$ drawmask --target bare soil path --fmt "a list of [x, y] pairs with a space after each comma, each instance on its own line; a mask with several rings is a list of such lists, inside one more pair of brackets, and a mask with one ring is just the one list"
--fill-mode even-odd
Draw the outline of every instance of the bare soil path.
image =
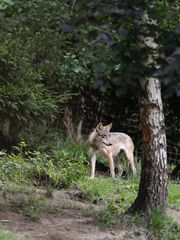
[[[146, 232], [142, 229], [124, 227], [117, 229], [110, 230], [106, 230], [98, 226], [94, 221], [91, 215], [86, 213], [93, 211], [97, 211], [104, 206], [100, 206], [93, 204], [89, 204], [82, 201], [78, 196], [78, 192], [75, 190], [69, 190], [67, 191], [55, 191], [52, 199], [47, 199], [47, 211], [42, 214], [42, 216], [38, 222], [32, 222], [26, 217], [20, 214], [14, 212], [8, 211], [0, 212], [0, 228], [4, 228], [16, 233], [21, 239], [42, 240], [147, 240]], [[177, 222], [180, 222], [180, 213], [170, 209], [169, 214], [173, 216]], [[38, 190], [38, 194], [43, 194], [43, 190]]]

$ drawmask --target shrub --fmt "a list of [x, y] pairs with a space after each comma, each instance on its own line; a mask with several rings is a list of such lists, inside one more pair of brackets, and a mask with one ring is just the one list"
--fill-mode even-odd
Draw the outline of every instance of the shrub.
[[60, 105], [69, 99], [69, 91], [74, 92], [75, 87], [77, 93], [83, 84], [88, 82], [90, 73], [89, 68], [75, 47], [74, 36], [72, 39], [72, 33], [62, 33], [60, 29], [62, 23], [63, 25], [71, 14], [68, 5], [62, 1], [22, 1], [3, 0], [0, 4], [0, 11], [1, 9], [0, 19], [2, 30], [0, 34], [0, 39], [1, 43], [0, 48], [0, 99], [1, 131], [7, 133], [2, 135], [8, 138], [12, 137], [16, 140], [22, 132], [32, 129], [43, 122], [47, 129], [56, 117], [59, 117], [59, 113], [63, 107]]
[[27, 161], [22, 157], [23, 156], [11, 154], [13, 155], [6, 155], [2, 160], [1, 158], [0, 167], [0, 179], [2, 182], [11, 181], [15, 183], [27, 183], [28, 179], [31, 169], [31, 164]]
[[74, 145], [71, 149], [69, 148], [62, 149], [62, 150], [56, 153], [56, 160], [58, 157], [57, 164], [57, 169], [59, 169], [59, 178], [56, 184], [57, 187], [67, 187], [79, 179], [84, 178], [86, 175], [87, 177], [87, 158], [86, 153], [84, 153], [82, 149], [77, 145], [76, 148]]
[[86, 155], [83, 150], [78, 146], [74, 146], [70, 148], [66, 146], [62, 146], [62, 149], [55, 154], [51, 156], [45, 153], [41, 153], [40, 151], [33, 151], [33, 152], [23, 149], [27, 145], [22, 141], [19, 146], [15, 148], [18, 150], [18, 154], [7, 154], [3, 152], [0, 163], [0, 179], [2, 182], [6, 182], [10, 181], [16, 183], [43, 185], [60, 188], [65, 187], [69, 187], [73, 182], [86, 176], [87, 174], [87, 166]]

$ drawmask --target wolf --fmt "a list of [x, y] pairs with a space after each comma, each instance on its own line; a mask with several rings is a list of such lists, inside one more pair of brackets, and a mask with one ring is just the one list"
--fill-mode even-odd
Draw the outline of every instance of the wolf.
[[102, 156], [108, 159], [110, 171], [112, 178], [115, 178], [115, 163], [119, 173], [120, 175], [122, 172], [121, 163], [120, 165], [119, 157], [122, 151], [124, 152], [128, 160], [132, 170], [133, 174], [133, 176], [136, 172], [136, 170], [134, 162], [134, 145], [132, 140], [131, 137], [124, 133], [118, 132], [110, 132], [111, 126], [112, 128], [112, 123], [109, 124], [105, 126], [100, 122], [89, 136], [90, 153], [91, 157], [90, 159], [91, 163], [91, 174], [90, 179], [94, 179], [95, 175], [95, 171], [96, 161], [97, 156]]

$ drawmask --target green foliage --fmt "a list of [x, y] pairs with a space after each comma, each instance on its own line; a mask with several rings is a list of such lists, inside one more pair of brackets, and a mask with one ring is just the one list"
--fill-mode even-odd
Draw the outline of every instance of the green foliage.
[[132, 179], [127, 181], [128, 180], [123, 180], [120, 178], [113, 180], [110, 178], [101, 178], [99, 177], [98, 179], [90, 180], [85, 180], [79, 181], [77, 185], [83, 197], [92, 203], [92, 202], [97, 203], [101, 202], [105, 202], [105, 203], [112, 200], [113, 198], [113, 202], [114, 202], [119, 205], [122, 210], [126, 210], [130, 205], [130, 204], [133, 200], [134, 199], [138, 189], [138, 182], [136, 182]]
[[[152, 49], [145, 49], [141, 47], [137, 36], [145, 32], [143, 27], [147, 27], [147, 35], [154, 36], [163, 52], [170, 47], [166, 44], [178, 21], [177, 9], [178, 1], [153, 1], [151, 5], [146, 1], [140, 2], [129, 1], [125, 4], [118, 1], [112, 2], [88, 1], [78, 1], [71, 5], [69, 1], [49, 1], [2, 0], [0, 6], [0, 20], [1, 24], [0, 39], [0, 105], [1, 123], [0, 130], [3, 137], [15, 139], [25, 130], [29, 132], [39, 123], [44, 125], [46, 129], [53, 123], [54, 119], [58, 119], [57, 123], [62, 122], [58, 113], [65, 108], [62, 103], [67, 101], [72, 93], [76, 93], [83, 106], [82, 113], [86, 112], [84, 105], [84, 97], [90, 93], [95, 102], [108, 102], [111, 108], [113, 102], [118, 102], [116, 96], [121, 96], [127, 93], [133, 95], [139, 94], [138, 79], [149, 72], [144, 67], [144, 63]], [[157, 25], [144, 23], [143, 16], [147, 12], [151, 19], [157, 21]], [[102, 96], [98, 97], [100, 91]]]
[[158, 209], [152, 213], [149, 218], [149, 226], [148, 226], [151, 232], [153, 232], [153, 234], [163, 240], [178, 240], [180, 237], [180, 226], [176, 223], [169, 217], [168, 217], [163, 213], [161, 209]]
[[[0, 49], [0, 112], [2, 120], [1, 129], [5, 137], [16, 139], [20, 133], [28, 129], [29, 130], [39, 123], [46, 125], [53, 122], [61, 110], [61, 104], [71, 97], [70, 92], [74, 91], [74, 88], [79, 89], [79, 86], [84, 84], [89, 75], [89, 69], [84, 62], [80, 59], [74, 46], [71, 34], [62, 34], [58, 29], [70, 13], [67, 6], [58, 1], [53, 3], [50, 1], [17, 1], [3, 1], [0, 6], [6, 3], [7, 7], [1, 7], [2, 12], [0, 16], [0, 20], [3, 31], [0, 32], [0, 41], [1, 39]], [[14, 4], [9, 3], [14, 2]]]
[[56, 153], [56, 160], [58, 156], [59, 161], [57, 163], [57, 168], [60, 169], [59, 177], [56, 184], [56, 187], [61, 187], [59, 188], [65, 187], [65, 188], [69, 186], [79, 179], [84, 178], [86, 175], [87, 177], [87, 161], [86, 154], [84, 154], [84, 152], [80, 147], [80, 146], [71, 146], [71, 150], [70, 148], [64, 149]]
[[0, 240], [11, 240], [9, 239], [14, 240], [20, 240], [20, 237], [19, 237], [12, 233], [7, 230], [3, 229], [0, 229]]
[[14, 1], [12, 0], [1, 0], [0, 5], [0, 10], [3, 10], [12, 5], [13, 5]]
[[45, 199], [43, 196], [39, 195], [33, 195], [29, 196], [23, 195], [18, 195], [11, 200], [11, 205], [8, 207], [13, 211], [22, 214], [27, 217], [32, 221], [38, 221], [42, 215], [44, 209], [46, 205]]
[[[130, 206], [134, 200], [137, 194], [139, 181], [139, 177], [137, 176], [134, 178], [129, 178], [128, 180], [124, 180], [121, 178], [113, 180], [110, 178], [104, 178], [98, 177], [98, 179], [91, 180], [87, 179], [82, 179], [75, 184], [80, 191], [80, 196], [91, 203], [104, 205], [102, 209], [94, 213], [96, 221], [103, 226], [109, 228], [117, 226], [119, 223], [119, 218], [120, 214], [125, 212]], [[154, 212], [150, 217], [149, 221], [150, 221], [149, 227], [151, 231], [155, 234], [157, 228], [157, 233], [159, 234], [164, 231], [166, 235], [171, 236], [170, 240], [171, 239], [175, 240], [178, 235], [175, 230], [178, 227], [173, 222], [173, 221], [158, 212]], [[169, 189], [168, 200], [169, 206], [178, 209], [179, 203], [179, 196], [180, 192], [178, 184], [169, 183], [168, 191]], [[138, 214], [131, 217], [131, 221], [135, 224], [140, 225], [145, 224], [143, 217], [145, 217]], [[168, 239], [167, 237], [162, 239]]]
[[179, 212], [180, 210], [180, 195], [179, 184], [174, 183], [170, 182], [168, 188], [168, 203], [170, 208], [174, 208], [178, 210]]
[[2, 182], [11, 181], [17, 183], [23, 183], [23, 184], [27, 182], [27, 176], [29, 176], [30, 167], [31, 167], [29, 162], [24, 159], [24, 157], [17, 155], [11, 154], [13, 155], [7, 155], [1, 159], [0, 166], [1, 180]]
[[[33, 61], [31, 52], [33, 39], [23, 39], [21, 34], [24, 33], [22, 29], [21, 31], [16, 33], [16, 38], [13, 38], [13, 33], [7, 33], [7, 36], [2, 36], [2, 39], [0, 47], [0, 70], [1, 74], [0, 103], [0, 111], [2, 118], [2, 124], [1, 126], [2, 130], [8, 127], [8, 136], [17, 135], [20, 131], [33, 126], [34, 124], [51, 122], [59, 112], [59, 104], [65, 101], [69, 98], [69, 94], [61, 93], [57, 93], [49, 88], [44, 80], [45, 72], [38, 67], [34, 67], [32, 63]], [[50, 72], [49, 69], [46, 70]]]
[[0, 187], [0, 191], [2, 191], [2, 195], [6, 198], [8, 194], [14, 195], [21, 194], [25, 194], [30, 195], [34, 193], [35, 193], [35, 187], [31, 185], [23, 184], [18, 182], [18, 183], [8, 181], [4, 184], [1, 184]]
[[56, 151], [53, 156], [49, 156], [48, 154], [37, 151], [32, 151], [34, 152], [24, 150], [24, 147], [27, 147], [26, 143], [22, 141], [16, 149], [20, 153], [16, 154], [5, 154], [1, 157], [0, 166], [0, 173], [2, 182], [11, 182], [25, 184], [39, 184], [47, 186], [53, 186], [58, 188], [67, 187], [73, 184], [74, 181], [82, 178], [87, 175], [87, 164], [86, 155], [83, 149], [79, 146], [71, 146], [71, 148], [65, 145], [64, 145], [60, 151]]
[[157, 210], [153, 212], [150, 216], [150, 221], [149, 225], [150, 229], [154, 231], [155, 232], [159, 232], [159, 233], [164, 229], [165, 223], [165, 215], [164, 215], [162, 210], [161, 209], [157, 209]]
[[38, 221], [40, 218], [42, 210], [45, 205], [45, 199], [41, 196], [40, 198], [39, 196], [37, 197], [32, 196], [25, 198], [21, 203], [20, 211], [21, 211], [23, 215], [28, 217], [31, 221]]
[[118, 218], [120, 214], [121, 210], [117, 204], [114, 201], [110, 200], [109, 199], [107, 206], [101, 211], [97, 213], [96, 212], [95, 218], [103, 227], [108, 228], [116, 227], [118, 223]]
[[[9, 118], [14, 116], [14, 124], [19, 124], [22, 128], [22, 125], [27, 124], [31, 122], [43, 122], [44, 118], [48, 119], [53, 119], [54, 114], [58, 112], [57, 106], [46, 88], [44, 88], [42, 84], [36, 84], [32, 86], [27, 84], [27, 85], [22, 84], [16, 86], [12, 84], [7, 83], [7, 84], [2, 86], [0, 90], [0, 104], [1, 102], [0, 108], [2, 115], [4, 119], [13, 120]], [[11, 111], [11, 116], [8, 115]]]
[[46, 189], [45, 197], [46, 196], [48, 198], [53, 198], [53, 188], [51, 186], [47, 186]]
[[[175, 31], [176, 28], [179, 23], [180, 17], [179, 19], [178, 8], [179, 1], [178, 0], [172, 1], [163, 1], [157, 0], [159, 1], [153, 1], [155, 5], [156, 9], [156, 17], [158, 17], [158, 21], [160, 29], [165, 31], [166, 32], [171, 32]], [[161, 32], [160, 33], [161, 35]]]

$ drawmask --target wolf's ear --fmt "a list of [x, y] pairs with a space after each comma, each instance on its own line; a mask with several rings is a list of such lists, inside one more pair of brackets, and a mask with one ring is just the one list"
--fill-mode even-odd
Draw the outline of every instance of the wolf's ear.
[[99, 132], [97, 131], [102, 130], [103, 126], [101, 122], [96, 126], [96, 131]]
[[106, 130], [108, 130], [109, 131], [112, 127], [112, 123], [109, 124], [105, 126]]

